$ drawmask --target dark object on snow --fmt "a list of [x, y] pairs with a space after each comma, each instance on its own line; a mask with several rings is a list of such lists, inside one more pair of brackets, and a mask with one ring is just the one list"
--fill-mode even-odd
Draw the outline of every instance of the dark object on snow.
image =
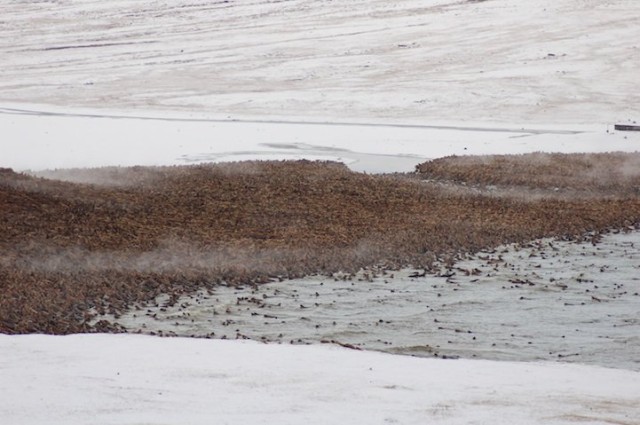
[[615, 124], [614, 128], [618, 131], [640, 131], [640, 125], [617, 124]]

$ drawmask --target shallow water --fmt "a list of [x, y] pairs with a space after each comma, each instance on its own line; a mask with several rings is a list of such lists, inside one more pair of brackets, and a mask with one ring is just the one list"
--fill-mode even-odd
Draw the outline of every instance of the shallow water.
[[252, 288], [221, 287], [182, 298], [173, 307], [166, 306], [167, 297], [158, 297], [158, 305], [129, 312], [116, 320], [129, 330], [167, 335], [208, 336], [216, 338], [244, 338], [283, 343], [337, 343], [365, 349], [420, 356], [528, 361], [548, 360], [592, 364], [640, 371], [640, 231], [608, 235], [596, 244], [540, 240], [526, 247], [512, 245], [476, 255], [434, 275], [416, 276], [421, 271], [405, 270], [397, 272], [360, 273], [355, 276], [315, 277], [267, 284]]

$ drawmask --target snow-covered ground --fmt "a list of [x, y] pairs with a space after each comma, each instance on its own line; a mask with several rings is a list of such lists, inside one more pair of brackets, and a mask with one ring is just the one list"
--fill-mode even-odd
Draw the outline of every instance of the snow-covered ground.
[[0, 3], [0, 126], [3, 140], [2, 165], [20, 170], [108, 165], [145, 165], [252, 159], [338, 159], [363, 172], [409, 171], [421, 160], [452, 154], [514, 153], [536, 151], [636, 151], [640, 145], [639, 134], [609, 134], [614, 123], [639, 121], [640, 9], [637, 0], [503, 0], [497, 1], [407, 0], [390, 2], [385, 0], [319, 1], [315, 0], [190, 2], [69, 0], [26, 2], [11, 0]]
[[[640, 133], [613, 132], [612, 123], [639, 120], [640, 4], [637, 0], [464, 0], [234, 1], [77, 0], [33, 1], [6, 0], [0, 3], [0, 166], [19, 170], [110, 165], [155, 165], [262, 158], [336, 159], [367, 172], [408, 171], [421, 160], [453, 154], [520, 153], [535, 151], [637, 151], [640, 147]], [[426, 359], [316, 346], [263, 345], [252, 342], [105, 335], [57, 336], [0, 336], [0, 424], [81, 423], [153, 424], [178, 423], [551, 423], [640, 423], [640, 372], [579, 365]], [[584, 311], [620, 305], [599, 292]], [[626, 362], [633, 362], [638, 341], [630, 337]], [[635, 328], [639, 316], [629, 313]]]
[[640, 417], [640, 372], [635, 372], [574, 365], [423, 359], [349, 350], [335, 347], [264, 345], [256, 342], [169, 338], [127, 335], [29, 336], [0, 336], [0, 418], [3, 424], [212, 424], [508, 424], [637, 424]]
[[500, 0], [478, 1], [454, 0], [358, 0], [336, 1], [300, 0], [165, 1], [149, 0], [80, 0], [36, 1], [4, 0], [0, 6], [0, 103], [23, 102], [90, 108], [199, 112], [219, 117], [272, 116], [291, 118], [412, 121], [419, 123], [438, 121], [558, 124], [603, 123], [639, 118], [638, 70], [640, 66], [640, 9], [637, 0]]

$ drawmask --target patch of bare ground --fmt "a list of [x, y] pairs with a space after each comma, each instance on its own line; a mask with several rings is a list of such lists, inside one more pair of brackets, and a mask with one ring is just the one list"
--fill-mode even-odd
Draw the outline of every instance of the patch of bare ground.
[[[256, 162], [180, 167], [101, 169], [75, 174], [84, 183], [38, 178], [3, 169], [0, 173], [0, 333], [64, 333], [118, 330], [99, 321], [95, 326], [88, 325], [96, 313], [110, 312], [116, 316], [126, 308], [143, 305], [161, 293], [168, 293], [174, 301], [184, 293], [221, 284], [252, 284], [318, 273], [353, 272], [364, 267], [428, 267], [437, 259], [448, 261], [461, 254], [512, 242], [522, 242], [549, 236], [572, 238], [613, 228], [626, 228], [640, 222], [640, 199], [633, 190], [620, 190], [619, 196], [529, 200], [454, 192], [409, 176], [376, 176], [352, 172], [337, 163], [300, 161], [296, 162]], [[575, 156], [576, 166], [568, 156], [561, 165], [582, 174], [585, 165], [606, 158], [605, 165], [598, 165], [599, 173], [618, 173], [620, 161], [604, 157]], [[476, 181], [489, 174], [482, 159], [461, 159], [456, 180]], [[523, 167], [510, 165], [506, 156], [493, 169], [506, 184], [520, 184]], [[528, 175], [537, 176], [533, 169], [550, 170], [542, 159], [526, 168]], [[435, 163], [456, 165], [456, 160], [449, 158]], [[510, 157], [515, 164], [524, 164], [524, 157]], [[607, 188], [622, 184], [610, 178]], [[568, 172], [566, 181], [578, 181]]]

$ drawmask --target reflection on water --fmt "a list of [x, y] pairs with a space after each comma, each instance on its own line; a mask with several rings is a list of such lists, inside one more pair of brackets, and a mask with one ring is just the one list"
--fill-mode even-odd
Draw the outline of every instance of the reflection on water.
[[116, 321], [131, 330], [167, 335], [206, 336], [217, 338], [247, 338], [269, 342], [294, 343], [334, 343], [365, 349], [420, 356], [456, 357], [527, 361], [548, 360], [585, 363], [640, 371], [640, 232], [608, 235], [597, 246], [590, 243], [577, 244], [545, 240], [523, 247], [510, 246], [488, 253], [481, 253], [435, 275], [420, 276], [415, 270], [362, 272], [355, 276], [315, 277], [267, 284], [253, 288], [221, 287], [182, 298], [173, 306], [165, 306], [167, 298], [158, 297], [158, 305], [129, 312]]

